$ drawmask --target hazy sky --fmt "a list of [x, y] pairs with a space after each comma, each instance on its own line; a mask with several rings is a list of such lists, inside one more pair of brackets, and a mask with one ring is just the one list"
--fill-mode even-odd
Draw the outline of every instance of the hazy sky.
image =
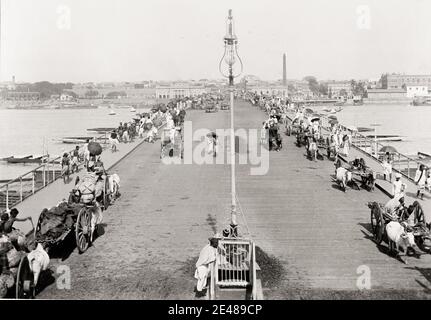
[[282, 54], [286, 51], [288, 78], [302, 78], [307, 75], [314, 75], [319, 79], [377, 78], [384, 72], [431, 73], [431, 0], [296, 0], [246, 0], [26, 0], [2, 0], [1, 80], [8, 80], [15, 74], [17, 81], [37, 81], [41, 80], [82, 82], [89, 81], [136, 81], [145, 80], [219, 78], [218, 63], [222, 55], [227, 11], [232, 8], [240, 44], [239, 52], [244, 64], [244, 74], [253, 74], [269, 80], [282, 78]]

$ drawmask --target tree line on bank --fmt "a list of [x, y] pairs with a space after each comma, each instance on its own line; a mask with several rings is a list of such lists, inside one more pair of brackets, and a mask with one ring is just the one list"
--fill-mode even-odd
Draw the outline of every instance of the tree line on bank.
[[[319, 96], [323, 95], [332, 98], [332, 93], [328, 86], [328, 84], [324, 82], [319, 83], [315, 76], [306, 76], [303, 80], [307, 81], [310, 91], [315, 95]], [[357, 81], [353, 79], [350, 81], [351, 93], [355, 96], [367, 97], [367, 90], [366, 83], [362, 81]], [[342, 96], [347, 97], [349, 93], [345, 89], [341, 89], [339, 94]]]

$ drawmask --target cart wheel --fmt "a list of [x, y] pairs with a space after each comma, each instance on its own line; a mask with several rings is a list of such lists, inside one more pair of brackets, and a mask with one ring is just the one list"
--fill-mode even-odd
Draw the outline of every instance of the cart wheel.
[[106, 210], [110, 204], [109, 184], [108, 178], [106, 178], [105, 181], [104, 185], [103, 198], [103, 202], [104, 210]]
[[372, 231], [374, 238], [375, 242], [379, 245], [382, 241], [383, 239], [384, 229], [384, 225], [383, 216], [381, 210], [378, 206], [375, 207], [378, 209], [372, 209], [371, 212], [371, 223]]
[[37, 235], [40, 233], [42, 220], [43, 220], [42, 214], [40, 214], [34, 231], [34, 238], [37, 239]]
[[21, 259], [18, 269], [16, 281], [16, 299], [34, 299], [35, 295], [34, 277], [33, 273], [30, 268], [29, 260], [26, 256]]
[[88, 248], [90, 243], [91, 229], [91, 224], [90, 226], [91, 218], [91, 214], [86, 206], [79, 211], [75, 228], [76, 238], [76, 243], [79, 253], [85, 252]]

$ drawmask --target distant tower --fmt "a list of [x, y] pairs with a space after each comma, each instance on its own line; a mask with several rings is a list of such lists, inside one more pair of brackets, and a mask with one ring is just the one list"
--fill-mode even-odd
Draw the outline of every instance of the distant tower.
[[283, 86], [286, 86], [287, 85], [286, 70], [286, 55], [284, 52], [283, 57]]
[[12, 76], [12, 84], [15, 84], [15, 76]]

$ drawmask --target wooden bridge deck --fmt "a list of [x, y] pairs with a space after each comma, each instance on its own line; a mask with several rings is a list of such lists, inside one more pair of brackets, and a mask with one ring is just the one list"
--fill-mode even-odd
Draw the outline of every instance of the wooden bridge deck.
[[[147, 144], [139, 147], [113, 169], [121, 176], [121, 198], [104, 214], [105, 232], [85, 254], [79, 255], [74, 251], [64, 261], [52, 260], [52, 268], [62, 264], [68, 265], [73, 273], [71, 290], [58, 290], [55, 285], [49, 285], [38, 298], [116, 299], [120, 298], [143, 299], [193, 299], [193, 267], [200, 250], [206, 243], [208, 237], [225, 227], [229, 219], [230, 193], [230, 165], [165, 165], [159, 162], [159, 144]], [[291, 290], [344, 290], [357, 291], [358, 267], [369, 266], [372, 290], [411, 290], [425, 294], [430, 286], [430, 255], [425, 254], [419, 259], [408, 257], [410, 265], [406, 266], [376, 247], [369, 233], [370, 211], [366, 205], [368, 201], [386, 201], [388, 197], [379, 191], [372, 192], [348, 190], [345, 194], [339, 190], [330, 177], [334, 170], [332, 162], [327, 160], [313, 162], [306, 159], [305, 150], [294, 145], [294, 137], [284, 137], [282, 152], [270, 152], [269, 173], [262, 176], [250, 176], [250, 165], [237, 165], [237, 191], [252, 236], [258, 246], [281, 261], [285, 271], [277, 285], [269, 288], [263, 283], [266, 298], [277, 299], [288, 297]], [[229, 112], [206, 113], [202, 111], [190, 111], [186, 119], [193, 121], [193, 129], [206, 128], [211, 130], [229, 127]], [[266, 114], [248, 103], [236, 100], [236, 128], [260, 128]], [[261, 264], [262, 274], [267, 272]]]

